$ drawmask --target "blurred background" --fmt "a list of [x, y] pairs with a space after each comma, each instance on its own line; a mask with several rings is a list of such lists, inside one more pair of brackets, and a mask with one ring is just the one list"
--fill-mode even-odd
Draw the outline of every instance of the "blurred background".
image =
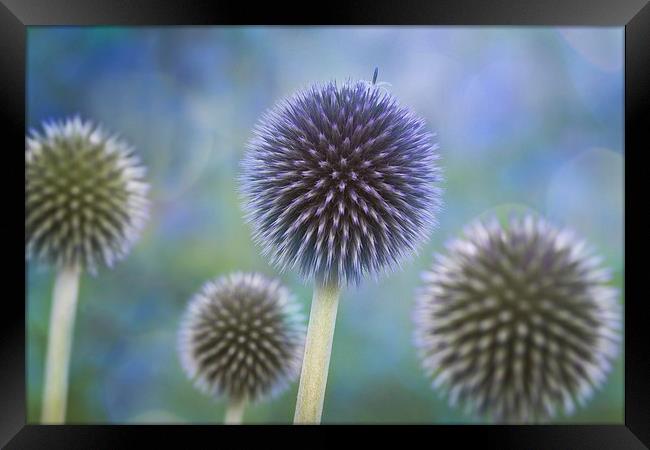
[[[176, 354], [176, 335], [180, 317], [190, 296], [208, 279], [236, 270], [257, 271], [282, 278], [309, 311], [312, 290], [291, 273], [280, 274], [260, 256], [243, 219], [235, 187], [239, 161], [257, 118], [277, 101], [314, 81], [371, 79], [374, 67], [400, 101], [416, 110], [438, 134], [445, 176], [444, 208], [432, 239], [400, 273], [344, 291], [340, 305], [323, 416], [323, 423], [479, 423], [450, 407], [430, 386], [420, 367], [412, 342], [413, 292], [434, 254], [469, 221], [487, 214], [534, 211], [581, 233], [606, 260], [620, 289], [623, 283], [623, 28], [367, 27], [133, 27], [30, 27], [28, 34], [27, 101], [29, 126], [75, 114], [98, 121], [133, 143], [148, 168], [152, 205], [151, 220], [129, 257], [110, 271], [82, 277], [71, 364], [67, 421], [73, 423], [221, 423], [226, 403], [202, 396], [184, 376]], [[31, 265], [28, 271], [27, 325], [28, 421], [39, 422], [53, 270]], [[607, 382], [587, 406], [572, 416], [556, 418], [561, 423], [623, 423], [623, 359], [622, 352]], [[247, 409], [245, 423], [291, 423], [297, 390], [297, 385], [272, 401]]]

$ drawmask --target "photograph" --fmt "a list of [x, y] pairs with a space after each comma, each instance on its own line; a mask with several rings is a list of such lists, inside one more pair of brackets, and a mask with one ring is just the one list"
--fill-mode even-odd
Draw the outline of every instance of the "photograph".
[[197, 26], [39, 25], [26, 28], [25, 81], [25, 351], [26, 423], [33, 425], [220, 424], [625, 425], [625, 286], [626, 31], [624, 26], [361, 26]]

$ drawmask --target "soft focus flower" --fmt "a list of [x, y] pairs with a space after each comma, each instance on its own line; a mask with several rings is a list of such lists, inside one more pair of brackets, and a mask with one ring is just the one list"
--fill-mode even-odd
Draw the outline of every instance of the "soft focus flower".
[[235, 273], [207, 283], [191, 300], [186, 311], [179, 334], [179, 353], [184, 370], [202, 391], [214, 396], [226, 395], [230, 399], [254, 402], [265, 396], [278, 393], [298, 376], [303, 350], [305, 329], [298, 305], [285, 287], [276, 280], [269, 279], [259, 274], [249, 274]]
[[528, 422], [543, 421], [555, 415], [560, 410], [569, 415], [577, 404], [583, 404], [605, 380], [619, 349], [621, 316], [617, 290], [609, 286], [610, 274], [586, 248], [585, 243], [568, 231], [559, 230], [542, 220], [529, 216], [513, 220], [504, 228], [495, 219], [488, 223], [478, 222], [468, 227], [464, 237], [450, 242], [447, 255], [438, 255], [432, 269], [424, 275], [425, 284], [419, 293], [414, 317], [416, 324], [415, 339], [426, 370], [434, 379], [434, 387], [444, 387], [452, 404], [462, 403], [468, 410], [500, 422]]
[[147, 216], [146, 184], [144, 180], [145, 171], [131, 148], [121, 140], [88, 121], [76, 117], [62, 122], [45, 123], [43, 134], [33, 130], [26, 140], [25, 165], [25, 196], [26, 256], [58, 266], [78, 266], [93, 271], [99, 266], [111, 266], [113, 262], [125, 256], [138, 236]]

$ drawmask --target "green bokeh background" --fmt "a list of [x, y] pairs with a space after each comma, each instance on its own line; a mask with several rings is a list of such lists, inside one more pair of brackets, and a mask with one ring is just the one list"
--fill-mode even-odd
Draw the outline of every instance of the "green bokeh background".
[[[623, 288], [623, 28], [603, 28], [315, 27], [75, 28], [32, 27], [28, 34], [28, 120], [30, 125], [79, 113], [119, 132], [136, 147], [148, 169], [152, 203], [151, 220], [129, 257], [113, 269], [82, 277], [70, 374], [68, 423], [221, 423], [226, 404], [201, 395], [184, 376], [175, 351], [178, 322], [189, 297], [208, 279], [236, 270], [257, 271], [280, 278], [292, 289], [308, 313], [312, 290], [292, 273], [279, 274], [259, 253], [242, 218], [235, 181], [244, 146], [258, 117], [281, 98], [314, 81], [370, 77], [377, 66], [380, 78], [400, 100], [422, 115], [439, 139], [445, 176], [444, 205], [437, 230], [416, 257], [395, 274], [344, 291], [340, 305], [323, 416], [323, 423], [481, 423], [452, 408], [433, 390], [421, 370], [412, 343], [413, 292], [434, 255], [471, 220], [491, 213], [504, 217], [512, 211], [536, 211], [561, 226], [569, 226], [588, 239], [615, 274], [614, 285]], [[50, 268], [30, 265], [28, 273], [27, 326], [28, 422], [39, 422], [45, 349], [54, 273]], [[557, 417], [558, 423], [623, 423], [623, 360], [622, 351], [606, 384], [572, 417]], [[247, 409], [245, 423], [291, 423], [298, 385], [273, 400]]]

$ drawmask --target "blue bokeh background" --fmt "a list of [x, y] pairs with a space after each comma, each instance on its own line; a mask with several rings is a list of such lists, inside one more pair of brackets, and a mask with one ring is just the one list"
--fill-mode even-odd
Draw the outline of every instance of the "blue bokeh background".
[[[30, 27], [28, 34], [27, 101], [29, 126], [78, 113], [120, 133], [135, 146], [148, 168], [152, 205], [151, 220], [131, 255], [113, 270], [82, 278], [71, 366], [68, 421], [75, 423], [157, 423], [220, 422], [225, 403], [204, 397], [185, 379], [176, 354], [177, 323], [189, 297], [208, 279], [235, 270], [255, 270], [282, 278], [308, 310], [312, 291], [293, 274], [280, 274], [261, 257], [243, 220], [235, 185], [238, 165], [255, 121], [275, 102], [311, 82], [355, 78], [371, 79], [374, 67], [400, 101], [415, 109], [438, 134], [446, 182], [440, 225], [422, 252], [399, 273], [345, 292], [340, 306], [323, 419], [325, 423], [476, 423], [432, 391], [419, 366], [411, 340], [413, 292], [434, 254], [470, 220], [488, 214], [534, 211], [562, 226], [572, 227], [590, 241], [612, 269], [619, 289], [623, 280], [623, 28], [367, 27], [254, 27], [74, 28]], [[38, 422], [53, 270], [30, 265], [28, 276], [28, 421]], [[622, 355], [605, 385], [585, 408], [557, 422], [623, 423], [623, 360]], [[248, 409], [245, 422], [291, 423], [297, 385], [274, 400]]]

